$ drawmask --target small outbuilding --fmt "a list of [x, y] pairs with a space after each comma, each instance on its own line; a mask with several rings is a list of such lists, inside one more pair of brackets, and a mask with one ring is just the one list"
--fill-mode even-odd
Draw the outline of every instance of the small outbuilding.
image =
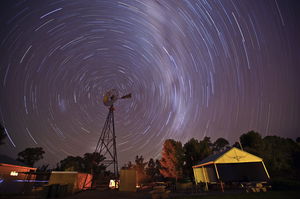
[[5, 194], [13, 194], [26, 193], [31, 191], [35, 178], [35, 176], [28, 175], [28, 173], [37, 171], [35, 170], [37, 169], [29, 166], [28, 166], [21, 162], [9, 157], [5, 155], [0, 155], [0, 193]]
[[74, 171], [52, 171], [50, 177], [48, 184], [49, 185], [58, 185], [62, 187], [64, 187], [67, 189], [63, 191], [65, 192], [68, 193], [74, 193], [78, 192], [82, 190], [90, 189], [92, 185], [92, 175], [87, 173], [81, 173]]
[[223, 183], [244, 182], [266, 182], [270, 177], [263, 161], [263, 159], [240, 149], [234, 147], [217, 154], [208, 157], [203, 160], [198, 164], [193, 167], [194, 175], [196, 184], [202, 183], [206, 183], [206, 189], [208, 189], [208, 184], [220, 184], [223, 191]]

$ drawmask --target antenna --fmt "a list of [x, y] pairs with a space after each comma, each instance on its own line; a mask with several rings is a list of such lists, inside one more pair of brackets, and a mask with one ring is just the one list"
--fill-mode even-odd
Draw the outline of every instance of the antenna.
[[105, 106], [109, 107], [109, 111], [105, 122], [99, 139], [96, 146], [95, 152], [99, 152], [99, 154], [104, 156], [106, 158], [103, 162], [104, 166], [108, 167], [112, 165], [113, 165], [113, 171], [116, 179], [117, 179], [119, 174], [118, 171], [118, 162], [117, 158], [116, 139], [115, 131], [114, 116], [114, 103], [119, 99], [126, 99], [131, 98], [131, 93], [123, 96], [119, 97], [118, 91], [116, 89], [112, 89], [108, 91], [107, 91], [104, 96], [103, 98], [103, 102]]

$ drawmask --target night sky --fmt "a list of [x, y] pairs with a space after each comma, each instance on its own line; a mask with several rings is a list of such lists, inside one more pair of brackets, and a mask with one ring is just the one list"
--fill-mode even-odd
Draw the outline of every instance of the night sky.
[[165, 139], [172, 138], [184, 143], [193, 137], [199, 139], [208, 136], [214, 140], [219, 137], [223, 137], [234, 143], [242, 133], [255, 130], [263, 136], [272, 135], [295, 138], [300, 135], [300, 79], [300, 2], [288, 0], [190, 0], [130, 0], [126, 1], [66, 0], [26, 0], [14, 1], [1, 1], [0, 26], [0, 120], [6, 130], [7, 135], [6, 144], [0, 147], [1, 152], [15, 158], [17, 153], [28, 147], [43, 147], [47, 154], [40, 164], [48, 162], [54, 164], [69, 155], [75, 156], [94, 151], [109, 109], [103, 105], [102, 98], [106, 91], [113, 88], [117, 89], [121, 96], [132, 92], [132, 98], [117, 101], [115, 113], [118, 157], [120, 166], [137, 155], [142, 155], [147, 159], [151, 157], [158, 158]]

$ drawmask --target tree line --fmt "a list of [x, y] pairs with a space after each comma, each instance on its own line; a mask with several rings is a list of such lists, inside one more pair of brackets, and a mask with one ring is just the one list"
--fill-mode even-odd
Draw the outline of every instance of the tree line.
[[[192, 167], [208, 156], [219, 153], [232, 147], [236, 147], [263, 158], [271, 177], [279, 177], [300, 180], [300, 138], [293, 140], [289, 138], [284, 138], [277, 136], [268, 136], [262, 137], [258, 132], [250, 131], [239, 136], [239, 141], [231, 145], [225, 138], [219, 138], [212, 142], [210, 137], [205, 137], [201, 140], [192, 138], [187, 142], [183, 144], [179, 141], [171, 139], [166, 139], [163, 145], [160, 159], [156, 159], [151, 158], [147, 161], [144, 160], [143, 156], [137, 155], [133, 164], [131, 161], [123, 165], [122, 169], [135, 169], [138, 173], [139, 181], [160, 181], [168, 179], [179, 180], [194, 180]], [[77, 156], [69, 156], [59, 162], [53, 170], [70, 171], [76, 171], [96, 174], [105, 173], [105, 167], [101, 162], [106, 158], [98, 153], [85, 153], [83, 157]], [[25, 163], [29, 166], [33, 166], [36, 162], [43, 158], [44, 150], [40, 147], [28, 148], [18, 153], [18, 160]], [[2, 125], [1, 124], [0, 140], [1, 145], [6, 136]], [[48, 165], [44, 165], [38, 169], [45, 171], [49, 170]]]

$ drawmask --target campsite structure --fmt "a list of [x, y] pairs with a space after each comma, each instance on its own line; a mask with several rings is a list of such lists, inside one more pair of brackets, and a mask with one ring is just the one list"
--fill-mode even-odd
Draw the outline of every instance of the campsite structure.
[[263, 161], [263, 159], [247, 152], [241, 150], [234, 147], [217, 154], [208, 157], [203, 160], [198, 164], [193, 167], [194, 175], [196, 184], [205, 183], [207, 191], [208, 189], [208, 184], [219, 184], [223, 192], [224, 190], [224, 183], [232, 183], [236, 182], [241, 183], [254, 182], [259, 183], [268, 181], [270, 177]]
[[35, 172], [37, 168], [35, 168], [28, 166], [23, 163], [4, 155], [0, 155], [0, 193], [5, 194], [16, 194], [31, 191], [33, 184], [35, 180], [35, 176], [28, 175], [28, 173], [33, 172]]

